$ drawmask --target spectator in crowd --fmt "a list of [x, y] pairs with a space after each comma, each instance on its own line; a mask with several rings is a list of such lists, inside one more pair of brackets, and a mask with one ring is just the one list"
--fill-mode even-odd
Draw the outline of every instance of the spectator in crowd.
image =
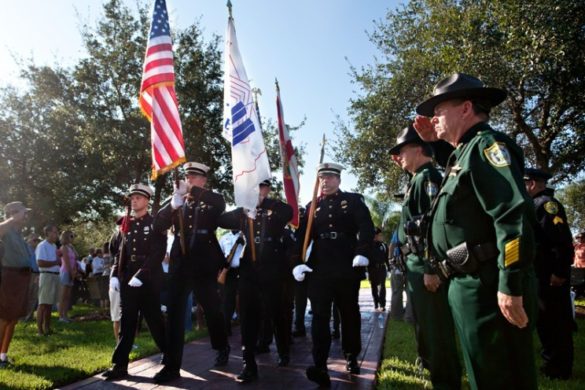
[[95, 249], [95, 254], [91, 263], [92, 265], [92, 271], [91, 276], [99, 276], [103, 275], [105, 268], [105, 262], [103, 257], [103, 253], [102, 249], [97, 249], [96, 251]]
[[59, 234], [57, 226], [50, 224], [44, 227], [44, 231], [45, 238], [37, 247], [35, 253], [40, 272], [39, 285], [39, 305], [37, 311], [37, 321], [38, 335], [48, 335], [52, 333], [50, 328], [52, 306], [56, 304], [58, 300], [59, 280], [59, 274], [61, 261], [57, 254], [57, 248], [56, 244]]
[[61, 248], [58, 250], [61, 258], [60, 276], [61, 292], [61, 297], [59, 307], [59, 321], [67, 323], [71, 321], [68, 317], [68, 312], [70, 308], [71, 294], [74, 281], [77, 276], [77, 263], [76, 259], [77, 255], [72, 243], [74, 236], [73, 232], [67, 230], [62, 233], [60, 237]]
[[5, 205], [4, 209], [5, 219], [0, 225], [0, 238], [4, 247], [4, 253], [1, 258], [2, 278], [0, 284], [0, 369], [5, 368], [11, 364], [7, 356], [8, 350], [17, 320], [26, 314], [28, 293], [31, 272], [30, 259], [26, 244], [21, 232], [26, 220], [28, 209], [20, 202], [12, 202]]
[[372, 295], [374, 302], [375, 309], [378, 310], [385, 311], [386, 301], [386, 289], [385, 285], [387, 273], [387, 269], [389, 268], [388, 251], [388, 247], [383, 241], [382, 232], [381, 228], [377, 227], [375, 233], [371, 260], [368, 266], [368, 275], [371, 286]]
[[390, 262], [390, 283], [391, 289], [390, 318], [396, 320], [404, 320], [405, 310], [403, 299], [406, 281], [405, 274], [406, 269], [402, 253], [400, 250], [400, 242], [398, 238], [398, 231], [395, 230], [392, 237], [389, 249]]
[[29, 292], [27, 313], [25, 316], [25, 320], [27, 321], [32, 318], [32, 316], [38, 304], [39, 272], [39, 268], [36, 261], [35, 250], [40, 240], [37, 234], [31, 233], [27, 238], [28, 250], [30, 258], [30, 264], [32, 272], [31, 275], [31, 279], [29, 287]]

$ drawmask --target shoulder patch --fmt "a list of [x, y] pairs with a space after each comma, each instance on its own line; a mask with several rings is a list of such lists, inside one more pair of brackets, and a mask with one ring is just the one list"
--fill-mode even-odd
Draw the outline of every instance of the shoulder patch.
[[485, 155], [490, 164], [498, 168], [508, 166], [511, 164], [511, 159], [510, 154], [504, 142], [495, 142], [494, 144], [484, 150]]
[[438, 186], [433, 182], [429, 180], [426, 184], [426, 191], [427, 195], [431, 198], [433, 198], [437, 195], [438, 191]]
[[556, 202], [552, 201], [548, 201], [543, 206], [546, 212], [552, 215], [556, 215], [558, 212], [558, 206]]

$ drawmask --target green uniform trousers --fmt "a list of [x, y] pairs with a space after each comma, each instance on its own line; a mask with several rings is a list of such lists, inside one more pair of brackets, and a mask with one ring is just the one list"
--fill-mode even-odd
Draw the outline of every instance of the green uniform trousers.
[[533, 342], [533, 334], [537, 304], [535, 297], [536, 281], [532, 268], [525, 270], [522, 279], [524, 307], [529, 319], [529, 324], [525, 329], [521, 329], [509, 323], [502, 315], [497, 302], [498, 269], [494, 261], [482, 265], [479, 275], [457, 276], [450, 281], [448, 297], [455, 324], [460, 337], [464, 360], [471, 389], [537, 389]]
[[415, 329], [419, 355], [422, 359], [425, 366], [430, 372], [433, 389], [461, 389], [461, 368], [456, 346], [454, 325], [447, 298], [447, 285], [443, 284], [435, 293], [428, 291], [424, 285], [424, 263], [421, 258], [410, 253], [407, 257], [407, 288], [414, 312], [415, 322]]

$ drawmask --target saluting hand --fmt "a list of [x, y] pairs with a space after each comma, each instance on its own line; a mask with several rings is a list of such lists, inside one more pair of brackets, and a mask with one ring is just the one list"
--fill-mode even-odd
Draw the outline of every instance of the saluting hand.
[[498, 299], [498, 304], [503, 315], [507, 321], [516, 326], [520, 328], [525, 328], [528, 324], [528, 318], [526, 313], [523, 307], [523, 296], [514, 296], [508, 295], [498, 291], [497, 295]]
[[413, 125], [415, 129], [423, 141], [428, 142], [434, 142], [439, 140], [434, 130], [434, 127], [431, 122], [431, 119], [428, 117], [417, 115], [414, 121]]

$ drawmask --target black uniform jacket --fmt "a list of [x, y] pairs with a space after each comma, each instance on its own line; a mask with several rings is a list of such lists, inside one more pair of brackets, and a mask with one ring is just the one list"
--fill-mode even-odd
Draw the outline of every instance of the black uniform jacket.
[[554, 191], [551, 189], [546, 189], [533, 197], [534, 201], [538, 225], [536, 231], [537, 255], [535, 261], [535, 267], [538, 278], [541, 283], [548, 285], [552, 273], [561, 278], [570, 279], [570, 274], [571, 266], [574, 256], [574, 248], [572, 242], [572, 235], [568, 225], [565, 210], [558, 200], [554, 198]]
[[[247, 246], [240, 264], [240, 278], [257, 278], [261, 280], [268, 280], [281, 279], [289, 275], [290, 265], [286, 255], [284, 240], [285, 228], [287, 224], [292, 218], [293, 211], [291, 206], [278, 200], [266, 198], [256, 209], [256, 218], [252, 221], [253, 231], [253, 237], [251, 237], [248, 219], [241, 208], [228, 212], [221, 216], [219, 223], [221, 227], [240, 230], [245, 234]], [[256, 261], [252, 261], [252, 252], [251, 248], [252, 242], [255, 247]]]
[[[353, 259], [357, 254], [370, 258], [374, 234], [374, 227], [369, 210], [360, 194], [339, 191], [334, 194], [318, 197], [310, 238], [313, 242], [311, 253], [306, 264], [313, 269], [310, 277], [314, 279], [327, 278], [364, 278], [364, 267], [352, 268]], [[299, 237], [302, 242], [305, 238], [309, 212], [302, 220], [299, 229]], [[306, 207], [306, 211], [310, 210], [310, 202]]]
[[[111, 272], [111, 276], [115, 276], [120, 278], [121, 282], [128, 282], [134, 275], [143, 282], [152, 282], [158, 287], [160, 287], [162, 272], [161, 262], [162, 262], [166, 252], [166, 245], [167, 241], [166, 230], [159, 230], [155, 229], [153, 224], [154, 218], [149, 214], [140, 218], [130, 217], [130, 228], [125, 236], [120, 230], [114, 234], [110, 242], [110, 248], [112, 257], [114, 261]], [[119, 226], [124, 221], [122, 217], [118, 222]]]
[[[155, 228], [167, 229], [173, 226], [175, 235], [170, 254], [171, 261], [169, 270], [171, 274], [183, 277], [216, 277], [225, 260], [217, 239], [215, 233], [218, 226], [218, 219], [225, 209], [225, 201], [222, 195], [213, 192], [209, 190], [193, 186], [183, 206], [177, 210], [173, 210], [170, 203], [161, 209], [154, 220]], [[182, 254], [180, 235], [179, 212], [183, 214], [184, 234], [184, 240], [187, 254]]]

